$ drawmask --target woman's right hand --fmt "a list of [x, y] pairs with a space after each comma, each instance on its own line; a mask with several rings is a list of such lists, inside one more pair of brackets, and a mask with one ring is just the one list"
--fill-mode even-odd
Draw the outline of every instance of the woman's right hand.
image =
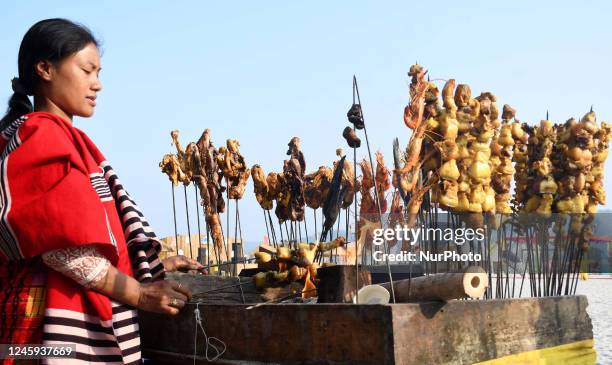
[[185, 287], [173, 280], [162, 280], [149, 283], [144, 283], [140, 284], [138, 304], [136, 308], [146, 311], [174, 315], [178, 314], [180, 309], [184, 307], [187, 301], [191, 299], [191, 292]]

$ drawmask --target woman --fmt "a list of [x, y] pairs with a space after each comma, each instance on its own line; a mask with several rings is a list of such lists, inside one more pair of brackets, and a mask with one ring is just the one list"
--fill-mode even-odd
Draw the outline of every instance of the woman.
[[[176, 315], [190, 297], [190, 292], [175, 282], [162, 279], [165, 271], [202, 268], [196, 261], [180, 256], [160, 261], [158, 255], [161, 245], [146, 220], [117, 177], [111, 166], [89, 138], [71, 123], [74, 116], [88, 117], [93, 116], [97, 93], [103, 89], [98, 77], [101, 69], [98, 43], [87, 28], [63, 19], [49, 19], [34, 24], [23, 37], [18, 56], [18, 76], [12, 83], [14, 93], [9, 102], [9, 108], [0, 125], [0, 325], [0, 344], [76, 344], [76, 359], [47, 359], [42, 362], [63, 364], [93, 362], [120, 364], [140, 363], [140, 343], [136, 309]], [[34, 106], [29, 103], [28, 94], [33, 96]]]

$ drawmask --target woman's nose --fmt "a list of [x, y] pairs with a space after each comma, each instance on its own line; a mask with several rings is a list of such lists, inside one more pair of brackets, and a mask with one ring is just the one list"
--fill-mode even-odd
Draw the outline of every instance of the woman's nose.
[[101, 81], [98, 79], [96, 79], [96, 80], [92, 86], [92, 90], [93, 90], [97, 92], [101, 91], [103, 87]]

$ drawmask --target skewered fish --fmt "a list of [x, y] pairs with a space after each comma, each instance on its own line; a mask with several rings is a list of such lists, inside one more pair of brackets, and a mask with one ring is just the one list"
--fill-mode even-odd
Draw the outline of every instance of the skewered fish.
[[334, 163], [334, 172], [329, 193], [323, 207], [323, 214], [325, 218], [323, 223], [323, 227], [321, 235], [321, 240], [325, 240], [329, 231], [331, 230], [338, 217], [340, 211], [341, 205], [344, 200], [344, 196], [347, 192], [345, 187], [342, 186], [343, 176], [343, 171], [344, 169], [346, 156], [344, 156], [336, 163]]

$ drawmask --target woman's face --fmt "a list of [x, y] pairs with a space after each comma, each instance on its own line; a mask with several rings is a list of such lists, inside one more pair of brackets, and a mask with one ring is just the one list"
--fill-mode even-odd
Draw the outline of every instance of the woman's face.
[[[54, 104], [70, 117], [74, 116], [89, 117], [93, 115], [96, 104], [96, 97], [98, 92], [102, 89], [102, 85], [99, 79], [100, 65], [100, 57], [98, 49], [93, 43], [89, 43], [86, 47], [72, 55], [67, 57], [56, 65], [48, 65], [46, 71], [40, 75], [43, 80], [42, 85], [42, 92], [44, 97]], [[39, 65], [39, 74], [41, 73]]]

